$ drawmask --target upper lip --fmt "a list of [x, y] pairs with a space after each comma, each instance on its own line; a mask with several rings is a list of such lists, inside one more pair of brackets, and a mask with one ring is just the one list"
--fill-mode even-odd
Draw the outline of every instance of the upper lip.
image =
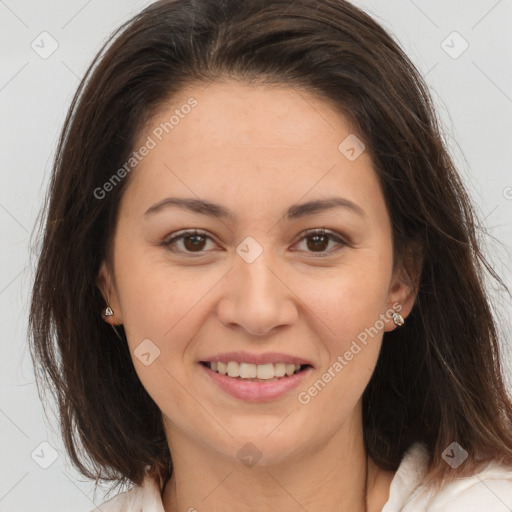
[[308, 365], [313, 366], [311, 362], [299, 357], [283, 353], [271, 352], [258, 354], [242, 351], [236, 351], [234, 352], [230, 352], [219, 354], [202, 359], [203, 362], [222, 362], [226, 363], [230, 361], [243, 362], [260, 365], [270, 363], [289, 363], [301, 365]]

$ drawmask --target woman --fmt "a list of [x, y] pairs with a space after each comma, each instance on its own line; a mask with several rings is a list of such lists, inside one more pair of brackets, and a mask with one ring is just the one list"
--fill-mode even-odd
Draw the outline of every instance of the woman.
[[100, 507], [104, 511], [250, 510], [402, 511], [508, 510], [512, 505], [512, 404], [503, 380], [495, 322], [484, 286], [483, 267], [504, 286], [485, 259], [477, 243], [473, 207], [443, 143], [428, 92], [416, 69], [389, 35], [361, 10], [342, 0], [163, 1], [155, 2], [121, 28], [92, 64], [72, 104], [60, 140], [48, 200], [44, 239], [33, 294], [30, 317], [33, 359], [59, 400], [62, 433], [71, 458], [86, 477], [134, 485]]

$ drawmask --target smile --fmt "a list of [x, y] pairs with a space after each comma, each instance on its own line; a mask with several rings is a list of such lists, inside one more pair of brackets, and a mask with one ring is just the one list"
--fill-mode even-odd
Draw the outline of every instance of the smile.
[[297, 364], [280, 362], [276, 363], [256, 364], [234, 361], [230, 361], [226, 363], [222, 362], [203, 362], [201, 363], [209, 368], [213, 371], [222, 375], [226, 375], [233, 378], [252, 380], [267, 380], [282, 378], [286, 376], [291, 376], [310, 365], [301, 365]]
[[[214, 362], [202, 361], [198, 366], [203, 370], [202, 375], [218, 389], [234, 398], [248, 402], [265, 402], [285, 397], [301, 384], [314, 369], [310, 364], [301, 365], [290, 363], [276, 363], [256, 364], [233, 361], [223, 362]], [[240, 375], [257, 375], [254, 377], [245, 377]]]

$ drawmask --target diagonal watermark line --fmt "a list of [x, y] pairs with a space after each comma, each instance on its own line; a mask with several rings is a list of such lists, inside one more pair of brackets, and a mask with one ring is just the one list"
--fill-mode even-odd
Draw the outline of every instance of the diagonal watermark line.
[[175, 324], [164, 334], [164, 337], [180, 322], [185, 318], [192, 309], [196, 307], [199, 302], [222, 280], [234, 267], [231, 267], [210, 289], [198, 300], [197, 301]]
[[472, 60], [473, 65], [494, 85], [511, 103], [512, 101], [512, 99], [495, 83], [479, 66]]
[[0, 0], [0, 4], [4, 5], [27, 29], [30, 27], [22, 20], [22, 18], [17, 15], [3, 0]]
[[0, 208], [1, 208], [18, 224], [27, 234], [28, 232], [28, 231], [13, 215], [1, 204], [0, 203]]
[[500, 206], [498, 205], [482, 219], [481, 222], [482, 223]]
[[26, 472], [24, 476], [17, 482], [1, 497], [0, 498], [0, 502], [8, 496], [14, 489], [29, 473], [30, 472]]
[[285, 283], [279, 277], [270, 267], [266, 266], [274, 275], [276, 277], [281, 281], [281, 283], [285, 285], [309, 311], [333, 334], [333, 336], [336, 336], [336, 333], [319, 317], [308, 307], [292, 289]]
[[94, 511], [94, 512], [98, 511], [102, 512], [104, 509], [101, 508], [101, 506], [95, 504], [88, 494], [83, 491], [64, 471], [60, 471], [88, 500], [91, 504], [95, 506]]
[[1, 87], [0, 88], [0, 92], [3, 91], [12, 80], [14, 80], [19, 73], [30, 63], [27, 61], [9, 80]]
[[[175, 177], [198, 199], [200, 199], [200, 198], [191, 188], [191, 187], [180, 178], [166, 163], [162, 164], [171, 172], [172, 172]], [[226, 228], [227, 229], [232, 233], [234, 231], [226, 223], [219, 218], [219, 219]], [[204, 88], [206, 89], [210, 84], [210, 83]]]
[[62, 60], [61, 59], [62, 64], [80, 81], [81, 81], [81, 77], [78, 76], [71, 68], [71, 67]]
[[19, 277], [26, 269], [27, 268], [27, 264], [8, 284], [2, 289], [0, 291], [0, 295]]
[[439, 26], [434, 22], [432, 18], [425, 13], [413, 0], [409, 0], [429, 21], [438, 29], [439, 29]]
[[306, 508], [299, 502], [297, 500], [280, 482], [279, 482], [268, 470], [266, 471], [274, 480], [297, 504], [298, 505], [305, 511], [308, 512]]
[[[297, 0], [293, 0], [288, 6], [282, 13], [281, 16], [284, 16], [287, 10], [294, 6], [294, 4], [295, 4]], [[318, 8], [318, 5], [317, 6]]]
[[498, 0], [498, 2], [481, 17], [471, 28], [472, 30], [486, 18], [502, 1], [503, 0]]
[[308, 104], [308, 105], [312, 110], [316, 112], [316, 113], [331, 129], [335, 130], [335, 129], [327, 120], [324, 116], [322, 116], [320, 112], [302, 95], [294, 85], [290, 85], [294, 90], [298, 96], [300, 96], [303, 101]]
[[17, 428], [25, 437], [25, 438], [29, 439], [29, 437], [14, 421], [1, 409], [0, 408], [0, 413], [2, 413], [8, 421], [10, 421], [16, 429]]
[[269, 437], [289, 416], [294, 412], [296, 412], [296, 410], [293, 410], [285, 416], [269, 433], [269, 434], [266, 435], [265, 438]]
[[[213, 83], [215, 82], [215, 79], [211, 79], [205, 86], [202, 90], [201, 88], [201, 92], [204, 92], [206, 89], [208, 87]], [[203, 33], [202, 31], [201, 33]]]
[[[306, 195], [310, 193], [313, 188], [317, 186], [319, 182], [323, 180], [327, 174], [329, 174], [336, 165], [337, 164], [333, 164], [333, 165], [324, 175], [319, 178], [317, 182], [312, 185], [308, 191], [303, 194], [299, 201], [303, 199]], [[275, 226], [279, 224], [285, 217], [286, 216], [282, 216], [267, 232], [267, 234], [274, 229]]]
[[399, 510], [403, 510], [408, 503], [416, 496], [419, 494], [417, 493], [423, 492], [426, 486], [429, 482], [433, 480], [434, 476], [432, 476], [425, 482], [422, 480], [416, 487], [413, 491], [409, 498], [407, 500], [402, 506], [403, 507]]
[[503, 503], [508, 509], [511, 512], [512, 512], [512, 508], [510, 508], [506, 502], [501, 499], [502, 498], [495, 493], [489, 486], [489, 485], [476, 474], [474, 475], [491, 493], [495, 495], [497, 499]]
[[439, 62], [439, 61], [431, 67], [423, 76], [423, 78], [426, 78], [429, 73], [430, 73], [438, 66]]
[[177, 384], [185, 391], [189, 394], [192, 399], [215, 421], [232, 439], [234, 437], [233, 436], [215, 417], [200, 403], [198, 399], [175, 378], [165, 367], [163, 367], [164, 371], [171, 377], [172, 377]]
[[88, 0], [70, 19], [60, 28], [63, 29], [82, 11], [92, 0]]
[[219, 483], [211, 492], [202, 499], [202, 502], [204, 502], [219, 486], [224, 483], [225, 480], [229, 477], [232, 472], [231, 470]]

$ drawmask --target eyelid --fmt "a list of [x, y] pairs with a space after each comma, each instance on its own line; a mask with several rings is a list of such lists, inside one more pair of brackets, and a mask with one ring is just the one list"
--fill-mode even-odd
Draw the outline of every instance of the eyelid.
[[312, 228], [301, 232], [294, 243], [294, 245], [300, 242], [309, 236], [318, 235], [324, 235], [328, 236], [333, 241], [337, 242], [341, 247], [337, 249], [318, 253], [312, 252], [307, 252], [308, 257], [317, 258], [327, 257], [335, 255], [339, 253], [343, 247], [351, 245], [341, 235], [334, 231], [324, 228]]
[[[166, 248], [172, 252], [194, 257], [199, 257], [210, 251], [199, 251], [195, 253], [192, 251], [176, 251], [170, 248], [171, 244], [188, 236], [192, 236], [196, 235], [203, 236], [215, 242], [215, 237], [211, 236], [208, 232], [198, 229], [185, 229], [171, 234], [171, 235], [159, 244]], [[305, 239], [309, 236], [318, 235], [325, 235], [342, 247], [351, 245], [338, 233], [324, 228], [312, 228], [301, 232], [294, 241], [293, 245], [297, 244]], [[314, 258], [323, 257], [327, 257], [338, 253], [341, 249], [334, 250], [319, 253], [309, 252], [308, 255]]]
[[173, 233], [159, 244], [160, 245], [174, 253], [183, 254], [187, 256], [198, 257], [204, 255], [209, 251], [200, 251], [196, 253], [192, 252], [182, 251], [176, 251], [171, 249], [171, 245], [176, 241], [183, 239], [188, 236], [189, 237], [196, 235], [204, 236], [206, 239], [210, 239], [216, 243], [215, 239], [208, 232], [197, 229], [185, 229]]

